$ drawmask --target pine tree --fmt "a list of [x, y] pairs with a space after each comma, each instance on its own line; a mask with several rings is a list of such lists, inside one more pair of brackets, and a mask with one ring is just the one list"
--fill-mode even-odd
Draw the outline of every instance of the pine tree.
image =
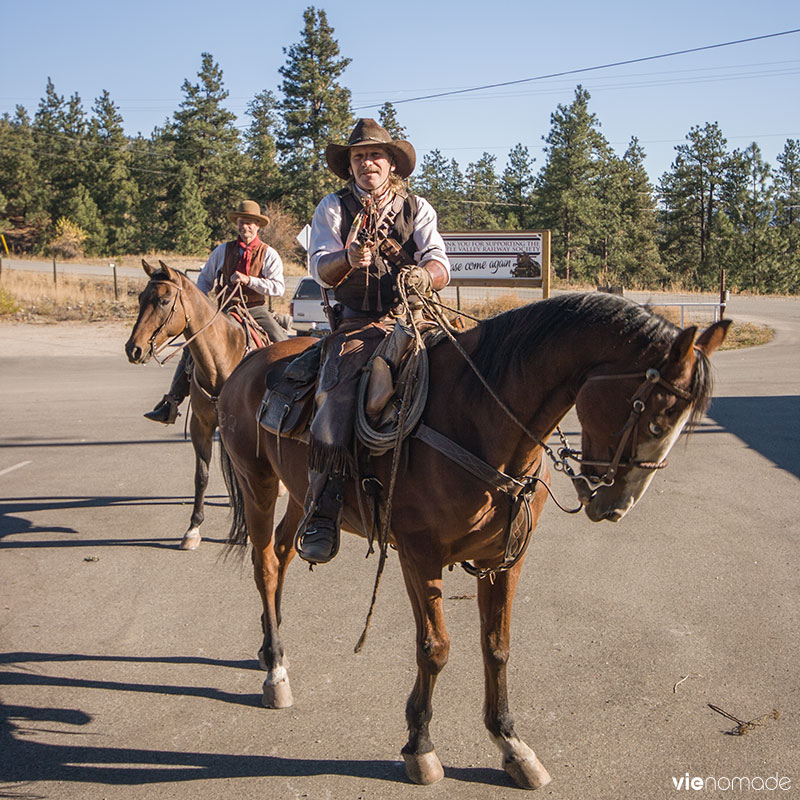
[[709, 289], [717, 286], [719, 265], [715, 250], [720, 243], [721, 227], [725, 226], [726, 220], [720, 218], [721, 194], [729, 161], [725, 140], [717, 123], [706, 123], [704, 127], [694, 126], [687, 135], [687, 143], [676, 147], [677, 156], [670, 170], [662, 176], [659, 187], [663, 210], [661, 217], [662, 231], [661, 242], [662, 260], [673, 275], [677, 275], [686, 285]]
[[771, 283], [774, 291], [783, 291], [797, 294], [800, 290], [800, 139], [787, 139], [783, 150], [777, 157], [778, 167], [774, 173], [774, 183], [776, 194], [776, 206], [775, 223], [777, 231], [777, 240], [775, 256], [775, 267]]
[[259, 93], [248, 103], [247, 112], [252, 121], [244, 134], [246, 145], [245, 153], [249, 161], [247, 172], [245, 193], [249, 199], [257, 201], [262, 207], [280, 197], [282, 193], [282, 180], [276, 159], [277, 152], [275, 139], [277, 124], [277, 101], [272, 92], [266, 90]]
[[520, 229], [538, 228], [533, 218], [531, 206], [535, 181], [533, 166], [535, 160], [530, 157], [528, 148], [518, 143], [509, 153], [507, 165], [503, 173], [500, 183], [500, 195], [504, 203], [509, 204], [506, 213], [506, 227]]
[[354, 122], [350, 110], [350, 92], [337, 82], [351, 60], [340, 56], [339, 45], [333, 36], [334, 30], [328, 23], [326, 13], [311, 6], [305, 10], [300, 42], [283, 51], [287, 54], [286, 64], [278, 70], [284, 79], [281, 87], [284, 97], [280, 105], [282, 124], [277, 143], [280, 161], [286, 183], [286, 200], [292, 211], [304, 220], [310, 220], [315, 207], [325, 194], [339, 187], [341, 181], [327, 169], [324, 154], [329, 142], [345, 143]]
[[479, 160], [468, 165], [465, 174], [465, 212], [467, 219], [467, 230], [482, 230], [499, 229], [501, 225], [496, 204], [499, 200], [499, 183], [495, 168], [496, 156], [484, 152]]
[[390, 135], [393, 140], [405, 140], [407, 136], [405, 128], [399, 124], [393, 104], [387, 100], [379, 110], [379, 123]]
[[174, 122], [170, 129], [170, 135], [175, 141], [175, 158], [192, 170], [215, 239], [223, 239], [228, 233], [225, 211], [236, 206], [242, 198], [245, 188], [245, 162], [241, 152], [239, 132], [234, 125], [236, 116], [222, 106], [229, 93], [224, 89], [222, 72], [210, 53], [205, 52], [201, 54], [202, 66], [197, 76], [199, 80], [195, 85], [185, 80], [182, 87], [184, 98], [174, 116]]
[[167, 127], [162, 128], [156, 127], [148, 140], [140, 135], [129, 142], [130, 168], [137, 185], [137, 201], [134, 211], [134, 216], [137, 222], [137, 251], [145, 253], [153, 253], [161, 251], [171, 251], [174, 247], [173, 232], [169, 229], [170, 215], [170, 194], [174, 195], [174, 187], [178, 178], [179, 164], [174, 154], [175, 142]]
[[37, 155], [38, 169], [38, 179], [46, 199], [45, 209], [49, 215], [55, 216], [57, 211], [62, 210], [71, 186], [65, 186], [65, 179], [76, 165], [67, 162], [68, 156], [68, 144], [65, 138], [65, 130], [67, 122], [66, 104], [63, 96], [56, 93], [52, 80], [48, 78], [45, 95], [41, 100], [33, 121], [33, 140]]
[[733, 224], [732, 243], [740, 257], [732, 263], [725, 263], [734, 282], [740, 286], [759, 291], [767, 291], [769, 280], [768, 269], [772, 262], [774, 195], [771, 183], [771, 167], [763, 160], [760, 149], [756, 143], [752, 143], [743, 153], [733, 153], [728, 162], [729, 177], [725, 184], [734, 184], [723, 195], [724, 211]]
[[193, 170], [184, 162], [180, 167], [172, 198], [171, 228], [174, 233], [173, 249], [183, 255], [204, 255], [208, 253], [210, 229], [206, 222], [206, 213]]
[[644, 165], [645, 154], [636, 137], [633, 137], [624, 155], [623, 160], [626, 180], [622, 196], [622, 237], [619, 264], [619, 279], [623, 285], [647, 286], [666, 282], [669, 278], [661, 262], [657, 243], [658, 223], [655, 192]]
[[6, 114], [0, 120], [0, 193], [5, 197], [5, 205], [2, 214], [6, 219], [13, 218], [22, 225], [28, 216], [41, 209], [42, 197], [38, 181], [34, 139], [30, 119], [24, 107], [18, 105], [13, 119]]
[[593, 222], [598, 211], [593, 184], [598, 172], [598, 163], [608, 144], [599, 131], [599, 123], [595, 115], [588, 111], [589, 93], [579, 85], [576, 89], [574, 100], [570, 106], [559, 105], [551, 118], [551, 130], [545, 138], [547, 160], [537, 179], [536, 215], [543, 227], [552, 229], [552, 252], [555, 269], [569, 283], [573, 278], [584, 279], [588, 277], [589, 250]]
[[584, 267], [584, 273], [590, 276], [598, 284], [616, 283], [620, 280], [623, 231], [623, 197], [626, 187], [627, 174], [624, 162], [608, 149], [597, 162], [597, 173], [593, 183], [593, 189], [595, 204], [595, 214], [590, 222], [591, 234], [587, 250], [594, 258], [587, 258]]
[[87, 181], [92, 197], [100, 210], [107, 229], [106, 253], [118, 255], [131, 252], [138, 237], [134, 211], [138, 200], [137, 196], [138, 188], [130, 170], [131, 157], [128, 148], [128, 141], [122, 128], [123, 120], [118, 109], [111, 99], [107, 90], [95, 100], [87, 138], [89, 157], [87, 167]]
[[463, 230], [466, 224], [463, 199], [463, 176], [457, 163], [454, 159], [448, 162], [439, 150], [435, 149], [424, 156], [420, 167], [412, 178], [410, 184], [413, 192], [426, 198], [437, 212], [439, 229], [443, 231]]
[[107, 230], [97, 205], [84, 185], [79, 183], [72, 190], [63, 209], [65, 217], [83, 231], [86, 235], [84, 246], [86, 255], [106, 255]]

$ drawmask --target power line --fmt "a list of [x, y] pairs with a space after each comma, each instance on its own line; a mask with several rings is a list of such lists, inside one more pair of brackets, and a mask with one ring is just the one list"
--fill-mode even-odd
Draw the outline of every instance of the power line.
[[[425, 95], [390, 102], [394, 105], [463, 94], [542, 80], [595, 71], [621, 66], [650, 61], [725, 47], [793, 34], [800, 33], [800, 28], [759, 36], [670, 52], [609, 63], [595, 66], [564, 71], [480, 86]], [[382, 107], [384, 103], [374, 104], [356, 107], [354, 111], [370, 108]]]

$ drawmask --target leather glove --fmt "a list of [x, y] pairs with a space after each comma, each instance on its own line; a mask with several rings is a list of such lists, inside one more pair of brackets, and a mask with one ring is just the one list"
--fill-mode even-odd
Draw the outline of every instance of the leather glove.
[[405, 278], [405, 283], [407, 290], [412, 290], [420, 295], [431, 295], [433, 286], [433, 279], [429, 271], [423, 267], [416, 266], [408, 269]]

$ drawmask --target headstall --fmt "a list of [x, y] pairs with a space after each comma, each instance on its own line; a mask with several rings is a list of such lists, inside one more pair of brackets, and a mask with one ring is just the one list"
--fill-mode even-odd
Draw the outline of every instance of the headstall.
[[[646, 407], [646, 403], [656, 386], [661, 386], [671, 393], [688, 402], [692, 399], [691, 393], [676, 386], [662, 377], [659, 369], [652, 367], [642, 372], [590, 376], [585, 382], [601, 380], [620, 380], [634, 378], [644, 378], [631, 400], [631, 410], [627, 420], [620, 432], [620, 438], [613, 458], [609, 461], [583, 459], [581, 452], [570, 448], [563, 434], [561, 439], [564, 446], [559, 451], [565, 471], [573, 480], [584, 480], [592, 490], [612, 485], [619, 468], [638, 468], [648, 470], [657, 470], [666, 467], [668, 463], [666, 459], [659, 462], [649, 462], [632, 459], [623, 463], [622, 455], [629, 440], [638, 429], [638, 422]], [[568, 464], [567, 459], [572, 459], [582, 465], [606, 467], [606, 472], [600, 477], [591, 476], [582, 472], [576, 474]], [[635, 440], [631, 450], [632, 456], [636, 450]]]

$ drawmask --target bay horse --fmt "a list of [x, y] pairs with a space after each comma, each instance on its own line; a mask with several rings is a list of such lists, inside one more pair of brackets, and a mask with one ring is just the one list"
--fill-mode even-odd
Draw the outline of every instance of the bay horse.
[[[684, 427], [700, 418], [711, 398], [710, 354], [724, 341], [729, 321], [716, 322], [698, 336], [695, 326], [683, 330], [625, 298], [599, 293], [565, 295], [508, 311], [429, 349], [430, 387], [421, 422], [504, 476], [523, 485], [534, 473], [546, 485], [551, 477], [546, 456], [573, 478], [586, 513], [592, 521], [621, 519], [640, 498]], [[405, 708], [409, 737], [402, 751], [409, 780], [428, 785], [444, 776], [429, 733], [434, 685], [448, 658], [449, 642], [442, 609], [442, 573], [444, 567], [468, 561], [473, 569], [492, 569], [503, 560], [510, 505], [508, 487], [495, 485], [413, 434], [405, 442], [393, 498], [390, 541], [396, 548], [416, 624], [417, 677]], [[263, 658], [267, 671], [262, 700], [267, 707], [289, 707], [293, 701], [279, 629], [281, 596], [307, 486], [307, 447], [302, 441], [283, 439], [278, 453], [275, 437], [260, 430], [255, 417], [265, 388], [265, 373], [303, 350], [312, 340], [295, 338], [247, 356], [227, 381], [218, 401], [223, 467], [235, 511], [230, 541], [251, 540], [255, 579], [263, 604]], [[547, 770], [515, 731], [507, 697], [506, 668], [510, 646], [511, 607], [523, 560], [510, 568], [476, 580], [485, 686], [484, 724], [502, 753], [503, 767], [520, 788], [537, 788], [551, 781]], [[582, 444], [578, 474], [567, 465], [564, 449], [557, 458], [545, 441], [574, 405], [582, 427]], [[354, 481], [345, 490], [344, 527], [364, 537]], [[272, 533], [279, 480], [290, 490], [286, 513]], [[372, 468], [384, 487], [389, 485], [392, 452], [372, 460]], [[548, 492], [535, 491], [530, 502], [533, 526], [541, 514]]]
[[161, 262], [155, 268], [143, 260], [142, 265], [150, 280], [140, 294], [138, 316], [125, 347], [129, 362], [136, 364], [145, 364], [170, 342], [183, 335], [193, 358], [194, 366], [190, 387], [191, 416], [188, 427], [195, 455], [194, 500], [189, 526], [180, 541], [180, 550], [196, 550], [201, 542], [200, 527], [204, 519], [204, 500], [208, 482], [214, 434], [217, 428], [217, 399], [224, 383], [249, 348], [249, 339], [243, 326], [226, 313], [220, 313], [216, 305], [184, 273]]

